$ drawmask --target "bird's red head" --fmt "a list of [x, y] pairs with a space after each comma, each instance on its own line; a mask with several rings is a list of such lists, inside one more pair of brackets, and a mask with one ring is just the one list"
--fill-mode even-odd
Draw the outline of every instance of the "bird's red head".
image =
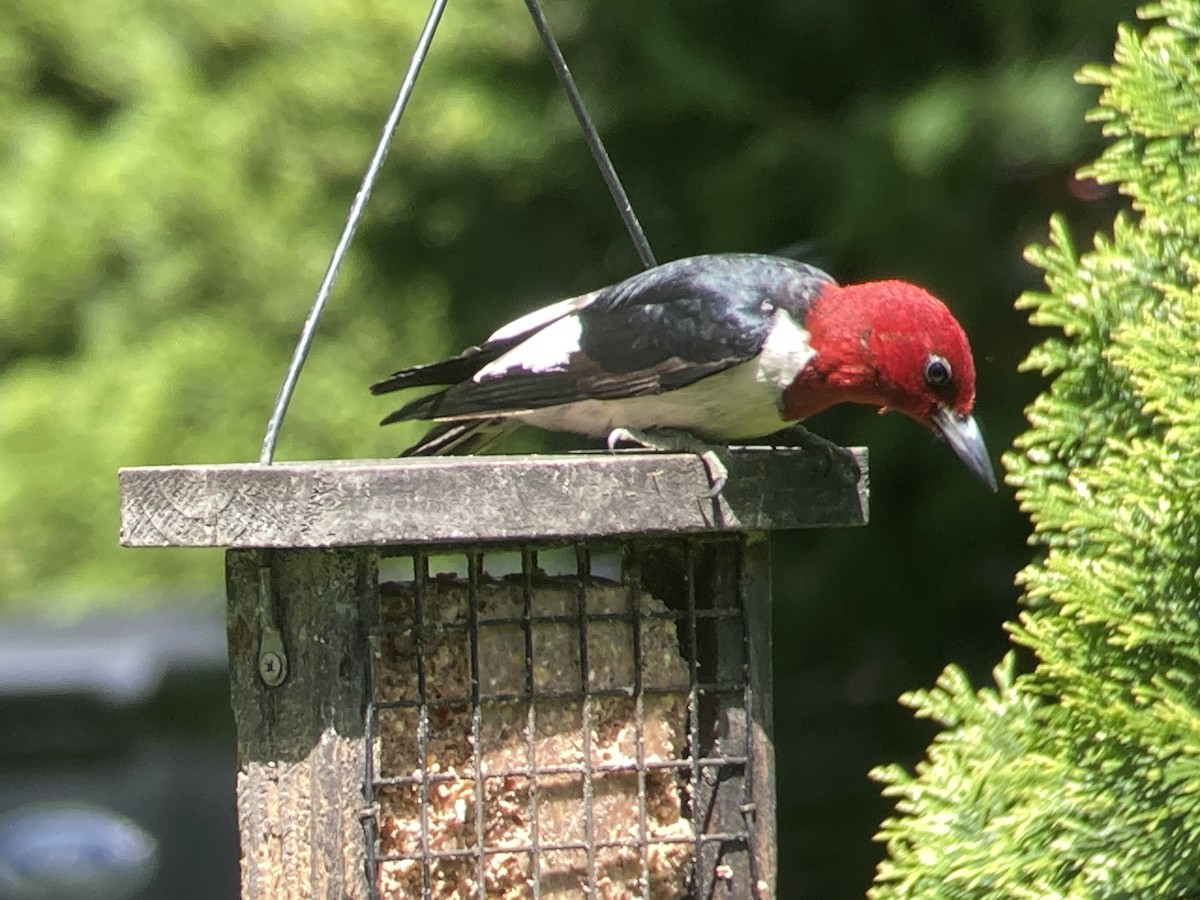
[[860, 402], [900, 411], [945, 437], [962, 461], [994, 491], [995, 480], [988, 455], [972, 414], [975, 396], [975, 367], [967, 337], [944, 303], [923, 289], [907, 282], [891, 280], [827, 288], [811, 307], [804, 323], [817, 356], [785, 394], [785, 413], [790, 418], [803, 418], [838, 402]]

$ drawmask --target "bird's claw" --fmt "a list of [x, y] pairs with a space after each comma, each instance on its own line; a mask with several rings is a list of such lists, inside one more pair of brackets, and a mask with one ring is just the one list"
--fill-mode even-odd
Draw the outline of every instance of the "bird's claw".
[[784, 447], [800, 449], [823, 462], [825, 467], [821, 473], [823, 478], [839, 467], [846, 456], [846, 451], [838, 445], [810, 431], [802, 425], [796, 424], [769, 437], [770, 446], [777, 448]]
[[617, 444], [623, 441], [640, 445], [644, 448], [666, 452], [684, 452], [697, 454], [704, 466], [710, 482], [710, 489], [701, 495], [701, 499], [712, 500], [720, 496], [728, 480], [728, 469], [715, 449], [689, 433], [667, 429], [650, 432], [642, 432], [618, 426], [609, 432], [607, 442], [608, 450], [615, 450]]
[[728, 470], [714, 449], [711, 448], [700, 454], [700, 458], [706, 469], [711, 485], [710, 490], [700, 495], [702, 499], [716, 500], [721, 494], [728, 480]]
[[627, 428], [619, 427], [613, 429], [609, 434], [607, 438], [607, 446], [610, 451], [615, 451], [617, 444], [623, 441], [640, 444], [644, 447], [650, 446]]

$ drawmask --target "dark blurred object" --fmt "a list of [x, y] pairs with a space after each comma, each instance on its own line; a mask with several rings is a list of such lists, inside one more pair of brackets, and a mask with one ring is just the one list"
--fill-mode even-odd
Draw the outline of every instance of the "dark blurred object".
[[0, 894], [1, 900], [158, 900], [219, 900], [238, 896], [238, 859], [234, 783], [234, 739], [229, 708], [224, 626], [216, 603], [210, 613], [109, 614], [61, 626], [35, 622], [6, 625], [0, 632]]
[[23, 807], [0, 818], [0, 898], [7, 900], [66, 900], [127, 900], [138, 895], [149, 883], [158, 865], [157, 840], [129, 818], [105, 810], [63, 803]]

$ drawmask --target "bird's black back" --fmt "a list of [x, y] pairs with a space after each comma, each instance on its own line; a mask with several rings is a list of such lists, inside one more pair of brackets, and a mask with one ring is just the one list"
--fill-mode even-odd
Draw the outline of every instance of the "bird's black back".
[[581, 350], [608, 372], [631, 372], [651, 368], [674, 356], [702, 366], [724, 360], [744, 360], [756, 355], [765, 339], [775, 307], [784, 308], [801, 323], [809, 305], [832, 278], [817, 268], [788, 259], [756, 254], [723, 254], [685, 258], [639, 273], [605, 291], [579, 315], [584, 324]]
[[[437, 383], [432, 376], [449, 375], [457, 382], [438, 392], [413, 400], [383, 421], [491, 415], [509, 409], [538, 409], [588, 398], [617, 399], [674, 390], [758, 355], [765, 341], [777, 309], [785, 309], [801, 325], [811, 303], [833, 279], [817, 268], [785, 258], [753, 254], [721, 254], [680, 259], [642, 272], [596, 294], [587, 305], [573, 314], [580, 322], [578, 349], [554, 369], [526, 369], [519, 365], [523, 335], [500, 346], [488, 343], [441, 362], [402, 371], [374, 387], [377, 392]], [[475, 374], [511, 351], [517, 359], [501, 373], [474, 381]]]

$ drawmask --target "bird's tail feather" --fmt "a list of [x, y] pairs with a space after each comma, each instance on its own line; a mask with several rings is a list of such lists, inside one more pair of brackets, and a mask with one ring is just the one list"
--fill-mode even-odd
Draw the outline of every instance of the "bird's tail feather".
[[484, 449], [517, 426], [513, 421], [500, 418], [491, 418], [440, 423], [432, 428], [415, 444], [400, 454], [405, 457], [443, 455], [459, 455], [476, 453]]
[[471, 379], [477, 371], [509, 350], [519, 341], [519, 337], [505, 340], [490, 342], [478, 347], [472, 347], [453, 357], [400, 370], [371, 386], [371, 393], [378, 395], [403, 389], [436, 385], [448, 385]]
[[444, 389], [413, 399], [382, 419], [379, 425], [386, 425], [405, 420], [429, 420], [437, 417], [439, 402], [449, 388]]

